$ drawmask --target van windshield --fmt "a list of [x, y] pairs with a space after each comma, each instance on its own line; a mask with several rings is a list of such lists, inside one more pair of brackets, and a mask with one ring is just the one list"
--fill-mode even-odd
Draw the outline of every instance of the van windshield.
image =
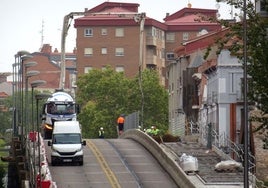
[[60, 134], [55, 134], [54, 133], [53, 138], [52, 140], [53, 144], [77, 144], [81, 143], [81, 135], [77, 133], [64, 133]]

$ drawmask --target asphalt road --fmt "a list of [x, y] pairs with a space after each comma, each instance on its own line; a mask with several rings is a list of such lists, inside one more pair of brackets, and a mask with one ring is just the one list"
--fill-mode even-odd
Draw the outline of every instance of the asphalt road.
[[87, 141], [87, 146], [84, 147], [84, 166], [79, 166], [75, 164], [67, 164], [56, 166], [50, 166], [50, 148], [47, 146], [46, 150], [49, 164], [49, 168], [52, 176], [53, 181], [55, 181], [58, 188], [121, 188], [135, 188], [139, 187], [150, 188], [173, 188], [178, 187], [163, 168], [162, 168], [151, 154], [139, 144], [129, 139], [111, 139], [107, 140], [103, 139], [92, 139]]

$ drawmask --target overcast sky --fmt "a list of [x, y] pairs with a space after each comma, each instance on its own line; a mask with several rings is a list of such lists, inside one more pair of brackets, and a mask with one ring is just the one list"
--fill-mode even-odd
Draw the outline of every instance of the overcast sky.
[[[42, 44], [51, 44], [53, 51], [56, 47], [60, 52], [61, 32], [64, 16], [72, 12], [83, 12], [85, 8], [90, 9], [106, 1], [104, 0], [0, 0], [0, 19], [1, 23], [0, 38], [0, 72], [11, 72], [14, 61], [14, 56], [18, 51], [23, 50], [31, 52], [38, 52]], [[112, 2], [121, 2], [136, 3], [140, 4], [139, 12], [145, 12], [147, 16], [162, 22], [167, 12], [168, 13], [172, 14], [187, 6], [188, 2], [192, 3], [192, 8], [198, 8], [217, 9], [216, 0], [137, 0], [113, 0]], [[72, 51], [75, 46], [75, 40], [76, 36], [74, 27], [73, 26], [74, 21], [73, 21], [68, 33], [66, 41], [66, 51], [68, 52]], [[232, 8], [223, 3], [220, 3], [219, 13], [221, 18], [231, 19], [231, 13]]]

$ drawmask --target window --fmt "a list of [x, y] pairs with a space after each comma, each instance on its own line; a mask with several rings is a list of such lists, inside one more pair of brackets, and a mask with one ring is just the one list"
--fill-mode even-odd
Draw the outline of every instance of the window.
[[93, 29], [91, 28], [88, 28], [84, 29], [84, 36], [87, 37], [92, 37], [93, 35]]
[[122, 66], [116, 66], [116, 72], [124, 72], [124, 67]]
[[174, 42], [175, 40], [175, 33], [167, 33], [166, 38], [167, 42]]
[[86, 67], [84, 69], [84, 73], [87, 73], [93, 69], [91, 66]]
[[183, 41], [185, 41], [189, 40], [189, 33], [185, 32], [183, 34]]
[[84, 55], [87, 56], [92, 56], [93, 54], [93, 49], [91, 48], [85, 48], [84, 51]]
[[174, 60], [175, 58], [175, 57], [174, 53], [167, 53], [166, 55], [166, 59], [169, 60]]
[[101, 31], [101, 35], [107, 35], [107, 28], [102, 28]]
[[115, 32], [115, 36], [118, 37], [123, 37], [124, 35], [124, 28], [116, 28]]
[[116, 48], [115, 51], [115, 56], [124, 56], [124, 48]]
[[107, 54], [107, 49], [108, 48], [105, 47], [101, 48], [101, 54]]

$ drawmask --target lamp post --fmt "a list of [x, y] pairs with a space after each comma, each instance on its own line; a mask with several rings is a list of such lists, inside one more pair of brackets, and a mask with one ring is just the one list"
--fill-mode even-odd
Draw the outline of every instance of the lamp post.
[[[26, 65], [25, 61], [33, 57], [32, 55], [28, 54], [26, 55], [21, 56], [21, 60], [20, 64], [21, 64], [20, 66], [21, 70], [21, 115], [22, 119], [21, 124], [21, 133], [22, 143], [24, 143], [24, 138], [25, 122], [25, 117], [26, 113], [24, 113], [24, 94], [25, 90], [24, 89], [24, 78], [25, 80], [24, 75], [26, 73], [24, 73], [27, 68]], [[28, 64], [28, 66], [31, 66], [31, 64]]]
[[30, 54], [28, 51], [22, 50], [16, 53], [14, 57], [15, 57], [15, 62], [13, 65], [13, 81], [12, 79], [13, 85], [12, 91], [13, 93], [13, 136], [17, 136], [18, 134], [18, 126], [21, 125], [22, 119], [21, 115], [23, 114], [19, 112], [23, 111], [22, 110], [22, 106], [20, 97], [22, 96], [21, 78], [21, 68], [22, 56], [26, 56]]
[[18, 86], [17, 75], [17, 69], [18, 63], [13, 63], [12, 66], [13, 70], [12, 68], [12, 97], [13, 95], [12, 101], [13, 109], [12, 107], [13, 111], [12, 122], [13, 136], [17, 135], [17, 128], [16, 126], [18, 121], [17, 116], [17, 107], [18, 109], [17, 100], [17, 90]]
[[25, 61], [33, 57], [28, 51], [23, 50], [18, 52], [17, 53], [15, 56], [16, 63], [19, 65], [18, 72], [17, 77], [18, 75], [18, 79], [19, 87], [18, 86], [19, 91], [20, 105], [19, 111], [20, 109], [19, 118], [19, 122], [18, 122], [20, 126], [20, 132], [19, 132], [21, 137], [22, 147], [24, 147], [24, 117], [23, 113], [24, 107], [24, 97], [23, 93], [24, 83], [24, 61]]
[[42, 94], [37, 94], [35, 95], [37, 110], [36, 114], [37, 116], [37, 120], [36, 118], [38, 129], [37, 128], [38, 132], [38, 165], [39, 175], [40, 181], [40, 185], [39, 187], [41, 188], [42, 187], [42, 183], [41, 168], [41, 150], [40, 146], [41, 148], [40, 141], [40, 132], [39, 117], [39, 109], [38, 111], [39, 104], [38, 106], [39, 100], [40, 100], [48, 98], [52, 96], [52, 95], [44, 93], [40, 93]]
[[244, 120], [245, 118], [244, 125], [245, 123], [244, 128], [244, 188], [248, 188], [249, 187], [248, 176], [248, 158], [249, 160], [248, 153], [248, 145], [249, 141], [248, 130], [248, 111], [247, 94], [248, 90], [247, 71], [247, 10], [247, 0], [243, 0], [243, 49], [244, 67], [244, 110]]
[[[27, 134], [30, 129], [29, 128], [29, 121], [28, 117], [29, 115], [28, 116], [29, 111], [28, 104], [29, 100], [28, 93], [28, 84], [29, 86], [28, 82], [29, 78], [37, 75], [41, 73], [38, 71], [33, 70], [31, 71], [27, 71], [27, 67], [26, 70], [26, 76], [25, 83], [26, 87], [25, 94], [26, 92], [25, 97], [25, 122], [26, 132]], [[30, 63], [35, 63], [35, 65], [38, 63], [34, 62], [28, 62]], [[32, 64], [31, 64], [31, 66], [35, 66]]]
[[[31, 85], [32, 91], [31, 89], [32, 105], [32, 130], [35, 136], [35, 132], [34, 119], [34, 112], [33, 108], [34, 104], [34, 88], [35, 88], [42, 85], [46, 84], [46, 81], [42, 80], [36, 80], [32, 82], [31, 81]], [[36, 173], [35, 162], [36, 164], [35, 157], [35, 152], [36, 146], [35, 142], [36, 142], [34, 139], [33, 146], [33, 160], [32, 164], [33, 164], [32, 170], [33, 170], [31, 182], [33, 186], [34, 188], [36, 184]], [[36, 105], [37, 117], [38, 119], [38, 108]], [[36, 123], [38, 123], [37, 121]]]

